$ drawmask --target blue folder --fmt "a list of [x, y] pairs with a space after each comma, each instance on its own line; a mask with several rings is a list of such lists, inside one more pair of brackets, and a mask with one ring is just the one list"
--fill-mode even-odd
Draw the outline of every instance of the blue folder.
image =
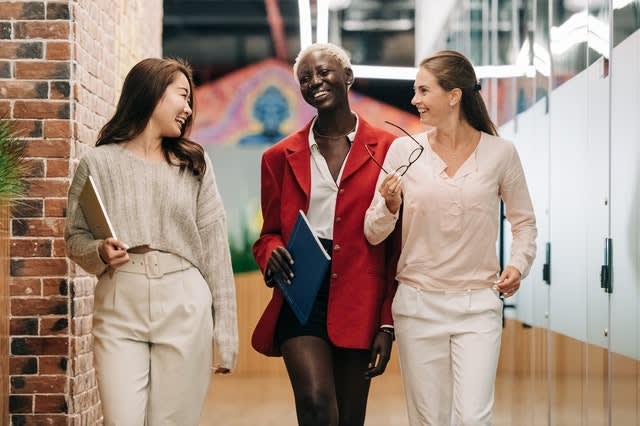
[[276, 282], [284, 297], [301, 324], [306, 324], [310, 314], [319, 289], [325, 279], [331, 259], [318, 238], [312, 230], [304, 212], [300, 210], [295, 224], [287, 245], [287, 249], [294, 260], [292, 267], [294, 275], [290, 285], [277, 278]]

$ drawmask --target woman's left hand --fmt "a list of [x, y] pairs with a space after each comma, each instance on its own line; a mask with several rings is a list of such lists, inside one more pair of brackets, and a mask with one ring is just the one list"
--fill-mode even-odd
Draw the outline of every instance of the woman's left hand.
[[511, 266], [506, 266], [501, 275], [495, 287], [498, 291], [502, 293], [505, 297], [510, 297], [514, 295], [518, 290], [520, 286], [521, 278], [521, 274], [515, 267]]
[[371, 350], [371, 358], [369, 363], [369, 367], [365, 373], [365, 378], [370, 379], [381, 374], [385, 371], [387, 364], [390, 359], [393, 338], [391, 334], [380, 331], [379, 330], [375, 337]]

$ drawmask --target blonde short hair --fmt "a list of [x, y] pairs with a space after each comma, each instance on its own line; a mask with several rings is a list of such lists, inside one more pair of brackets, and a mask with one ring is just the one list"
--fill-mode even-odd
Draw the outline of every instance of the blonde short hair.
[[294, 78], [298, 81], [297, 71], [299, 64], [304, 57], [313, 52], [323, 52], [335, 58], [344, 69], [352, 69], [352, 65], [349, 57], [346, 51], [337, 45], [330, 43], [314, 43], [299, 52], [295, 60], [293, 67], [293, 72]]

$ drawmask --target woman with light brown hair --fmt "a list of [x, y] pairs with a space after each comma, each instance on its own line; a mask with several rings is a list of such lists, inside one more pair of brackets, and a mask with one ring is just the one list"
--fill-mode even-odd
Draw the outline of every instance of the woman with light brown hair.
[[[378, 191], [365, 217], [365, 234], [370, 243], [379, 244], [391, 231], [402, 212], [402, 248], [396, 274], [398, 286], [392, 307], [410, 421], [410, 425], [458, 425], [479, 426], [491, 424], [495, 382], [502, 328], [502, 295], [511, 296], [519, 289], [521, 279], [527, 275], [535, 256], [536, 227], [534, 214], [523, 170], [515, 146], [510, 142], [500, 138], [487, 112], [472, 64], [461, 53], [443, 50], [422, 61], [416, 76], [412, 104], [417, 108], [422, 123], [432, 128], [428, 132], [395, 140], [385, 159], [378, 181]], [[504, 202], [513, 237], [510, 262], [501, 272], [496, 252], [500, 199]], [[413, 159], [412, 165], [402, 177], [393, 172]]]
[[[210, 161], [202, 147], [187, 138], [192, 121], [193, 87], [190, 68], [179, 60], [150, 58], [137, 63], [127, 75], [115, 114], [100, 132], [96, 146], [81, 159], [69, 190], [67, 227], [65, 234], [68, 256], [85, 270], [100, 277], [95, 290], [93, 324], [95, 366], [105, 425], [197, 425], [209, 385], [213, 338], [215, 373], [227, 373], [234, 367], [238, 345], [235, 290], [228, 245], [225, 214]], [[91, 232], [79, 203], [79, 196], [89, 176], [93, 179], [119, 239], [97, 239]]]

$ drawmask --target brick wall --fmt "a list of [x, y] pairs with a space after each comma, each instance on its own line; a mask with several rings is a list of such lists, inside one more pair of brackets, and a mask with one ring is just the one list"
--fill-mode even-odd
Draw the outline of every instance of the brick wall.
[[113, 111], [124, 75], [140, 58], [161, 55], [162, 0], [25, 1], [11, 2], [0, 0], [0, 116], [10, 118], [27, 142], [26, 152], [31, 166], [27, 195], [12, 212], [10, 256], [10, 411], [12, 424], [87, 425], [99, 423], [100, 410], [92, 359], [91, 327], [95, 278], [88, 276], [65, 258], [63, 235], [66, 196], [71, 174], [79, 157], [93, 145], [98, 131]]

